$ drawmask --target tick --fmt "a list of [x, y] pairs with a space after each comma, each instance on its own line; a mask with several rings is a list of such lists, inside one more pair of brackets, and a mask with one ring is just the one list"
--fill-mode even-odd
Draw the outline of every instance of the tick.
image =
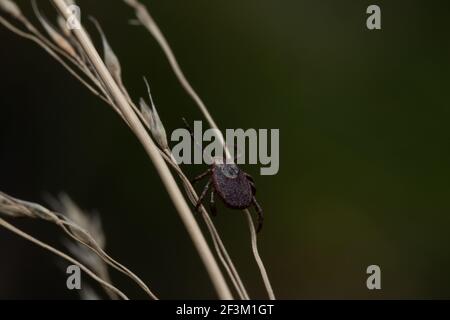
[[[204, 178], [208, 177], [208, 181], [205, 186], [195, 206], [197, 212], [209, 191], [211, 196], [209, 206], [212, 216], [217, 214], [216, 204], [214, 200], [214, 195], [218, 195], [226, 206], [231, 209], [236, 209], [240, 210], [247, 209], [251, 207], [255, 207], [258, 220], [258, 225], [256, 229], [257, 234], [261, 230], [264, 218], [262, 208], [256, 200], [256, 189], [255, 182], [251, 176], [242, 170], [233, 162], [229, 163], [226, 159], [214, 159], [209, 169], [193, 179], [192, 182], [193, 185]], [[194, 133], [186, 120], [182, 118], [187, 130], [191, 133], [191, 137], [195, 145]], [[236, 149], [235, 156], [236, 158]]]
[[[214, 198], [216, 194], [221, 198], [223, 202], [228, 208], [241, 210], [249, 208], [253, 206], [256, 211], [258, 219], [257, 232], [261, 230], [263, 223], [263, 209], [258, 203], [255, 196], [256, 192], [255, 182], [251, 176], [242, 170], [233, 162], [229, 163], [226, 159], [222, 160], [215, 159], [209, 169], [192, 180], [193, 184], [207, 177], [208, 180], [196, 204], [196, 210], [197, 212], [207, 194], [210, 192], [210, 199], [209, 206], [212, 214], [216, 216], [217, 212]], [[194, 138], [193, 132], [185, 120], [184, 121], [188, 130], [190, 131], [192, 138]]]
[[252, 206], [255, 207], [258, 219], [257, 233], [261, 230], [263, 222], [263, 211], [261, 207], [258, 203], [255, 196], [256, 192], [256, 188], [253, 178], [242, 170], [234, 163], [229, 163], [216, 160], [207, 171], [193, 179], [193, 183], [210, 176], [200, 196], [196, 205], [196, 211], [210, 190], [210, 207], [212, 215], [216, 215], [216, 209], [214, 197], [216, 193], [222, 200], [226, 206], [232, 209], [246, 209]]

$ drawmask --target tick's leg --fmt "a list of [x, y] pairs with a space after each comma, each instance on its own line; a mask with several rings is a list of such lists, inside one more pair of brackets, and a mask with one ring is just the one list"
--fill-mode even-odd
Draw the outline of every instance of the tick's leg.
[[255, 183], [253, 179], [249, 174], [245, 173], [245, 175], [252, 189], [253, 195], [257, 194], [256, 193], [256, 187]]
[[202, 193], [199, 198], [195, 207], [195, 209], [197, 212], [199, 208], [210, 187], [211, 181], [210, 179], [207, 184], [206, 184]]
[[249, 174], [245, 173], [245, 175], [249, 181], [251, 181], [254, 185], [254, 181], [253, 177]]
[[262, 228], [264, 218], [263, 215], [263, 210], [261, 206], [257, 202], [255, 197], [254, 196], [252, 200], [254, 207], [255, 207], [258, 218], [258, 224], [256, 232], [259, 233]]
[[251, 185], [252, 193], [254, 196], [256, 193], [256, 187], [254, 182], [249, 181], [250, 187]]
[[217, 209], [215, 204], [214, 197], [215, 192], [213, 189], [211, 192], [210, 206], [210, 210], [212, 215], [215, 216], [217, 215]]
[[194, 184], [205, 177], [211, 173], [211, 169], [208, 169], [208, 170], [204, 172], [190, 181], [192, 182], [190, 183]]

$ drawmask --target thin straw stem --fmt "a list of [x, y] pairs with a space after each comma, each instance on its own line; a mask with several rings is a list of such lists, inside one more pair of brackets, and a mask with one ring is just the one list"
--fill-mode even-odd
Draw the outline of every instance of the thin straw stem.
[[244, 211], [246, 215], [250, 228], [252, 248], [255, 259], [258, 266], [267, 292], [270, 300], [276, 300], [273, 289], [270, 282], [266, 269], [262, 260], [259, 253], [257, 243], [257, 236], [253, 221], [251, 215], [250, 211], [246, 208]]
[[[160, 155], [157, 147], [149, 136], [142, 124], [130, 106], [127, 99], [114, 80], [96, 50], [84, 28], [73, 29], [74, 34], [85, 52], [91, 63], [104, 83], [108, 91], [119, 108], [155, 166], [169, 195], [173, 202], [205, 266], [215, 288], [218, 294], [221, 299], [233, 299], [232, 295], [223, 275], [190, 209], [164, 160]], [[64, 0], [51, 0], [65, 19], [70, 19], [70, 13], [67, 9], [67, 5]]]
[[17, 28], [10, 23], [2, 17], [0, 15], [0, 23], [4, 25], [8, 29], [12, 32], [26, 39], [30, 40], [34, 42], [40, 46], [51, 56], [57, 61], [73, 76], [78, 80], [85, 86], [95, 95], [101, 98], [102, 100], [111, 105], [112, 104], [108, 100], [81, 77], [55, 53], [55, 51], [39, 38], [31, 34], [25, 32]]
[[11, 224], [7, 222], [4, 219], [0, 218], [0, 225], [21, 237], [53, 253], [70, 262], [75, 265], [77, 265], [92, 278], [118, 295], [125, 300], [129, 300], [127, 296], [121, 291], [117, 288], [99, 277], [93, 272], [88, 268], [78, 261], [64, 253], [49, 245], [37, 239], [17, 228]]
[[[136, 14], [142, 25], [146, 28], [159, 44], [169, 62], [169, 63], [181, 85], [194, 101], [209, 124], [211, 128], [216, 129], [219, 134], [219, 139], [225, 151], [227, 159], [231, 158], [230, 153], [226, 145], [222, 134], [220, 130], [203, 101], [190, 84], [183, 72], [171, 48], [162, 32], [144, 5], [143, 5], [137, 0], [123, 0], [126, 4], [135, 9]], [[250, 230], [252, 235], [252, 243], [253, 253], [270, 299], [275, 299], [274, 293], [263, 262], [258, 251], [257, 238], [254, 224], [249, 211], [246, 208], [245, 213], [249, 217], [248, 221]]]
[[[226, 249], [214, 224], [204, 206], [202, 204], [199, 208], [202, 216], [207, 226], [217, 253], [235, 288], [238, 293], [240, 298], [244, 300], [248, 300], [250, 299], [246, 289]], [[189, 180], [173, 158], [169, 150], [162, 154], [162, 155], [178, 174], [182, 181], [186, 191], [193, 205], [197, 204], [199, 198], [194, 188]]]

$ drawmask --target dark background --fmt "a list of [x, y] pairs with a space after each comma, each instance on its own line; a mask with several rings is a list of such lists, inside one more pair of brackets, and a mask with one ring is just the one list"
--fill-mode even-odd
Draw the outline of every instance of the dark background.
[[[274, 176], [259, 176], [259, 166], [245, 167], [256, 179], [259, 200], [266, 212], [265, 227], [259, 236], [260, 250], [278, 298], [450, 298], [449, 137], [450, 66], [449, 1], [371, 1], [297, 0], [287, 1], [237, 0], [145, 1], [171, 44], [184, 71], [207, 105], [221, 128], [280, 128], [280, 172]], [[66, 191], [81, 207], [100, 211], [108, 241], [108, 252], [143, 278], [161, 298], [215, 298], [215, 294], [199, 258], [155, 170], [139, 143], [110, 108], [93, 96], [41, 49], [0, 27], [0, 190], [20, 198], [45, 203], [45, 195]], [[148, 76], [161, 117], [168, 131], [182, 126], [181, 117], [199, 121], [201, 114], [181, 88], [157, 44], [144, 29], [127, 25], [134, 13], [120, 1], [79, 1], [84, 19], [89, 14], [98, 18], [122, 64], [125, 84], [135, 98], [146, 95], [141, 76]], [[52, 255], [0, 229], [0, 298], [77, 298], [76, 293], [67, 291], [61, 262]], [[266, 298], [252, 255], [245, 217], [220, 205], [215, 221], [252, 297]], [[61, 233], [40, 221], [12, 221], [39, 238], [60, 245]], [[382, 9], [382, 31], [369, 31], [366, 27], [366, 7], [377, 3]], [[382, 291], [366, 290], [366, 268], [373, 263], [382, 267]], [[145, 297], [127, 280], [113, 272], [113, 280], [132, 297]], [[205, 166], [184, 166], [189, 176], [203, 171]], [[55, 13], [47, 1], [38, 1], [49, 18]], [[17, 1], [31, 17], [29, 1]], [[98, 44], [98, 37], [90, 24], [88, 28]]]

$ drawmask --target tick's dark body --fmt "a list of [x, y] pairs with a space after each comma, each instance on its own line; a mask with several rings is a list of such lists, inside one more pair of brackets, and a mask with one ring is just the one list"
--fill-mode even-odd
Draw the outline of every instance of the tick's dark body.
[[197, 203], [196, 209], [198, 209], [207, 193], [211, 189], [211, 196], [210, 205], [211, 211], [214, 215], [216, 211], [214, 199], [214, 195], [218, 194], [227, 207], [234, 209], [246, 209], [251, 206], [255, 206], [258, 217], [258, 223], [257, 232], [259, 232], [262, 226], [263, 220], [263, 214], [262, 209], [257, 202], [255, 197], [256, 189], [254, 182], [250, 175], [239, 169], [237, 165], [233, 163], [214, 162], [209, 170], [194, 179], [193, 182], [198, 181], [209, 175], [210, 177]]
[[233, 209], [244, 209], [251, 206], [254, 193], [248, 180], [246, 175], [243, 171], [239, 170], [235, 176], [231, 175], [226, 175], [224, 172], [224, 165], [216, 165], [212, 167], [212, 180], [214, 188], [216, 192], [227, 206]]
[[[255, 196], [256, 192], [256, 188], [253, 178], [242, 170], [233, 162], [229, 163], [227, 159], [213, 161], [210, 169], [193, 179], [194, 183], [208, 176], [208, 181], [196, 204], [196, 210], [198, 210], [202, 204], [202, 202], [209, 191], [211, 191], [210, 206], [211, 213], [215, 215], [216, 211], [214, 197], [216, 193], [222, 199], [226, 206], [232, 209], [246, 209], [252, 206], [255, 207], [258, 219], [257, 233], [261, 230], [263, 221], [263, 210], [256, 200]], [[183, 119], [190, 134], [195, 143], [194, 135], [187, 122]]]

